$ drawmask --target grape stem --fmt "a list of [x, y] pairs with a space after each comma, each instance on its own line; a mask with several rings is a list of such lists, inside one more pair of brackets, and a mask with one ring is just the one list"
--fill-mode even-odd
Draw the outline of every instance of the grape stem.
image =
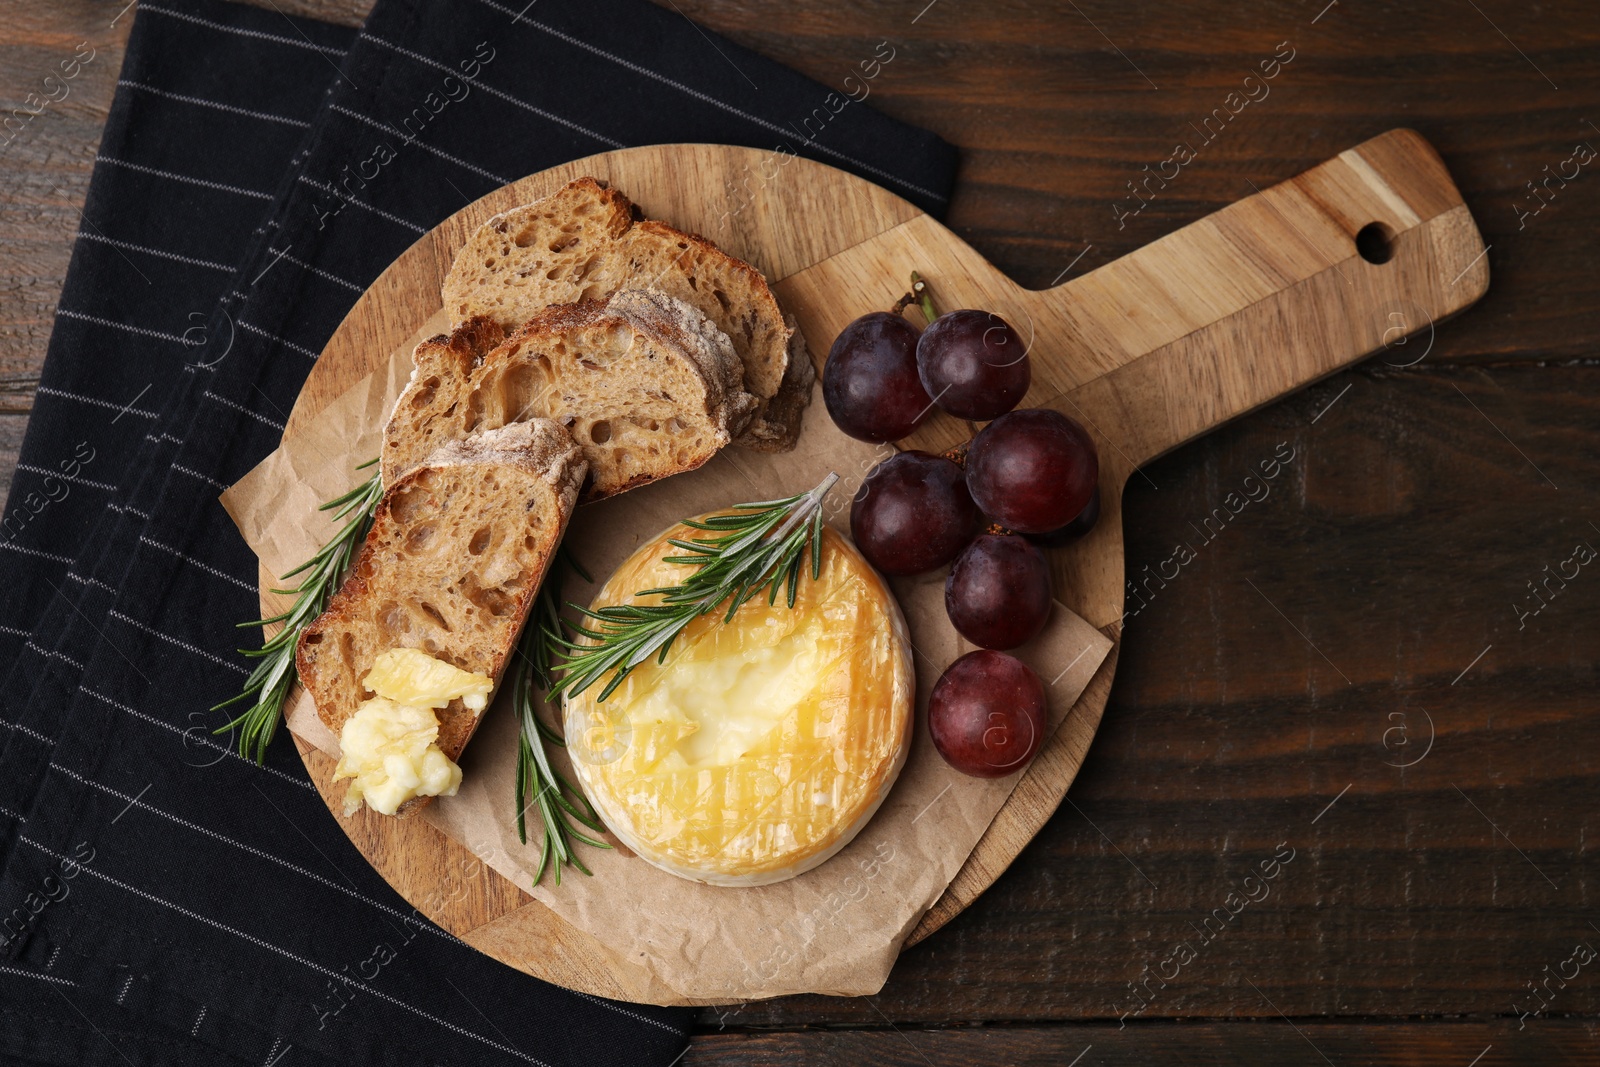
[[912, 292], [926, 320], [930, 324], [938, 317], [927, 284], [917, 271], [911, 271], [911, 278]]
[[910, 305], [917, 304], [924, 317], [927, 324], [931, 324], [937, 316], [928, 286], [917, 271], [911, 271], [911, 291], [904, 294], [897, 300], [891, 309], [891, 314], [902, 315]]

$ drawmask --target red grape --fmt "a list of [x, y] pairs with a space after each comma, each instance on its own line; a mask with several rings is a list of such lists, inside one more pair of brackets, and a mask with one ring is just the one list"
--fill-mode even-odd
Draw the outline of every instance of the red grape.
[[872, 442], [894, 441], [911, 433], [933, 407], [919, 379], [916, 356], [919, 331], [901, 315], [875, 311], [854, 320], [835, 339], [823, 371], [823, 396], [827, 410], [838, 427], [849, 436]]
[[958, 310], [938, 317], [923, 332], [917, 344], [916, 363], [924, 391], [943, 409], [959, 418], [990, 420], [1015, 408], [1029, 388], [1031, 373], [1025, 346], [1010, 325], [993, 313], [975, 310]]
[[1090, 532], [1097, 523], [1100, 513], [1100, 498], [1097, 490], [1076, 518], [1058, 529], [1042, 534], [1031, 534], [1027, 536], [1036, 544], [1051, 547], [1059, 547], [1075, 542]]
[[1019, 771], [1031, 760], [1045, 738], [1046, 702], [1044, 687], [1037, 675], [1021, 661], [1003, 652], [980, 650], [966, 654], [950, 665], [936, 683], [930, 698], [928, 717], [930, 734], [936, 749], [950, 766], [973, 777], [999, 778]]
[[969, 494], [961, 468], [950, 459], [918, 451], [904, 451], [885, 460], [872, 470], [856, 495], [851, 508], [851, 532], [858, 547], [866, 559], [886, 575], [910, 575], [934, 569], [951, 561], [977, 532], [982, 517]]
[[1043, 629], [1051, 612], [1050, 574], [1043, 552], [1021, 535], [982, 534], [970, 543], [956, 560], [945, 585], [945, 604], [950, 620], [960, 634], [977, 645], [990, 649], [1012, 649], [1029, 641]]
[[986, 426], [973, 441], [966, 456], [966, 479], [973, 499], [986, 514], [1009, 529], [1022, 533], [1044, 533], [1058, 529], [1076, 518], [1084, 509], [1097, 488], [1098, 460], [1093, 441], [1077, 422], [1051, 409], [1025, 409], [1007, 413]]

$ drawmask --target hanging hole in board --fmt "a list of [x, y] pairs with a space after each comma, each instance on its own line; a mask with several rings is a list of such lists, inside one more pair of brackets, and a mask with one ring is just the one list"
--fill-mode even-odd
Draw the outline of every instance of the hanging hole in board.
[[1393, 252], [1392, 242], [1394, 236], [1389, 227], [1380, 222], [1372, 222], [1361, 228], [1355, 236], [1355, 245], [1360, 256], [1368, 262], [1377, 265], [1384, 264], [1392, 258]]

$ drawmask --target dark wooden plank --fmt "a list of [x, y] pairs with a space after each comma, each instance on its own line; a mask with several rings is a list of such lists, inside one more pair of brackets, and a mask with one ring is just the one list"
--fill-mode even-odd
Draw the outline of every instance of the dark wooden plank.
[[[109, 24], [117, 9], [77, 0], [58, 5], [38, 6], [12, 5], [6, 19], [7, 31], [0, 45], [0, 99], [17, 122], [32, 108], [47, 94], [58, 96], [18, 129], [10, 126], [0, 138], [0, 168], [4, 171], [5, 209], [0, 218], [0, 389], [0, 412], [28, 412], [53, 321], [54, 310], [72, 249], [95, 155], [122, 59], [122, 44], [131, 18], [126, 14], [114, 28]], [[63, 80], [60, 65], [86, 43], [93, 53], [72, 78]]]
[[[1144, 1017], [1269, 1016], [1251, 982], [1289, 1015], [1509, 1013], [1593, 931], [1585, 905], [1594, 870], [1596, 596], [1600, 583], [1588, 567], [1523, 627], [1513, 606], [1583, 538], [1600, 547], [1596, 378], [1592, 363], [1600, 349], [1600, 281], [1591, 240], [1600, 220], [1600, 181], [1587, 166], [1534, 216], [1525, 184], [1559, 168], [1600, 119], [1600, 20], [1579, 0], [1516, 9], [1482, 3], [1514, 46], [1469, 5], [1204, 3], [1185, 5], [967, 3], [826, 5], [677, 0], [676, 10], [838, 88], [883, 39], [897, 51], [872, 84], [871, 104], [942, 133], [964, 152], [950, 223], [1013, 277], [1035, 286], [1095, 266], [1392, 125], [1413, 125], [1440, 147], [1492, 247], [1491, 296], [1461, 320], [1442, 327], [1425, 361], [1405, 372], [1370, 363], [1154, 463], [1127, 499], [1129, 578], [1158, 570], [1184, 539], [1196, 553], [1130, 622], [1112, 706], [1071, 801], [975, 909], [902, 959], [883, 994], [871, 1000], [793, 999], [703, 1015], [705, 1026], [1115, 1018], [1139, 1002], [1128, 984], [1156, 971], [1280, 840], [1297, 850], [1264, 901], [1247, 907], [1163, 988], [1152, 978]], [[98, 49], [95, 62], [1, 154], [7, 205], [0, 227], [0, 411], [27, 411], [129, 19], [104, 5], [73, 1], [11, 11], [0, 53], [0, 99], [17, 103], [83, 39]], [[1257, 1028], [1139, 1023], [1116, 1027], [918, 1032], [934, 1062], [1066, 1062], [1097, 1035], [1159, 1035], [1123, 1061], [1321, 1062], [1280, 1027], [1246, 1048]], [[1323, 1023], [1330, 1056], [1468, 1064], [1481, 1024], [1486, 1064], [1593, 1059], [1593, 1030], [1570, 1023], [1516, 1031], [1505, 1020], [1405, 1028]], [[1138, 179], [1286, 39], [1296, 57], [1149, 205], [1119, 228], [1111, 209]], [[800, 1060], [761, 1042], [800, 1040], [789, 1034], [706, 1038], [687, 1062], [822, 1062], [835, 1035], [809, 1035]], [[1212, 540], [1191, 532], [1283, 440], [1297, 459]], [[1554, 994], [1556, 1011], [1600, 1012], [1600, 986], [1585, 974]], [[279, 1], [284, 10], [355, 22], [363, 5], [349, 0]], [[920, 1063], [899, 1035], [864, 1034], [858, 1055]], [[0, 416], [0, 471], [11, 471], [22, 418]], [[1405, 771], [1427, 734], [1425, 711], [1438, 734], [1432, 752]]]
[[[58, 96], [20, 126], [0, 133], [0, 170], [4, 176], [5, 211], [0, 217], [0, 373], [0, 413], [29, 412], [53, 322], [54, 310], [72, 251], [94, 158], [120, 70], [127, 33], [135, 17], [135, 10], [84, 0], [65, 0], [47, 5], [8, 5], [5, 36], [0, 42], [0, 100], [8, 113], [12, 108], [38, 109], [38, 101], [29, 104], [29, 94]], [[371, 4], [362, 0], [261, 0], [260, 5], [286, 13], [356, 25]], [[62, 80], [60, 63], [77, 53], [83, 43], [94, 53], [73, 78]]]
[[[1414, 126], [1441, 151], [1490, 245], [1494, 279], [1488, 299], [1473, 312], [1472, 329], [1440, 342], [1439, 359], [1494, 359], [1540, 353], [1590, 357], [1600, 341], [1600, 308], [1591, 247], [1573, 235], [1600, 229], [1600, 179], [1589, 164], [1569, 186], [1553, 181], [1550, 204], [1520, 227], [1515, 206], [1584, 140], [1600, 151], [1600, 96], [1600, 22], [1588, 0], [1566, 0], [1533, 8], [1479, 4], [1516, 46], [1469, 5], [1387, 3], [1338, 4], [1312, 24], [1327, 0], [1290, 4], [1212, 0], [1176, 5], [1127, 5], [1104, 0], [1066, 4], [938, 2], [912, 23], [925, 4], [884, 0], [845, 7], [810, 0], [782, 20], [743, 0], [674, 0], [684, 13], [837, 89], [882, 39], [895, 47], [895, 57], [871, 83], [870, 104], [937, 132], [962, 148], [962, 173], [948, 222], [973, 245], [1024, 285], [1046, 287], [1090, 245], [1074, 272], [1100, 265], [1246, 195], [1396, 125]], [[1295, 57], [1207, 144], [1194, 129], [1286, 41]], [[1169, 158], [1178, 142], [1190, 143], [1197, 156], [1119, 228], [1113, 205], [1132, 211], [1140, 205], [1128, 189]]]
[[1600, 1026], [1588, 1020], [1531, 1021], [1520, 1031], [1516, 1020], [1404, 1024], [1270, 1020], [1260, 1022], [1138, 1025], [1119, 1030], [1115, 1026], [991, 1027], [934, 1030], [888, 1029], [848, 1032], [708, 1033], [696, 1037], [682, 1062], [685, 1067], [853, 1067], [971, 1067], [978, 1064], [1017, 1067], [1147, 1067], [1151, 1064], [1215, 1065], [1260, 1064], [1315, 1067], [1351, 1063], [1407, 1064], [1411, 1067], [1497, 1067], [1594, 1062]]
[[0, 414], [0, 505], [6, 500], [10, 489], [27, 420], [25, 415], [10, 415]]
[[[1522, 630], [1511, 604], [1581, 541], [1600, 545], [1600, 376], [1588, 366], [1534, 370], [1434, 367], [1427, 361], [1402, 372], [1369, 363], [1161, 459], [1130, 487], [1124, 511], [1129, 577], [1157, 571], [1186, 542], [1196, 555], [1128, 621], [1118, 679], [1093, 749], [1064, 806], [998, 884], [946, 929], [905, 955], [875, 1001], [810, 997], [744, 1006], [737, 1018], [748, 1025], [875, 1024], [882, 1020], [1114, 1018], [1138, 1004], [1130, 987], [1187, 941], [1197, 955], [1164, 990], [1150, 986], [1148, 1016], [1225, 1016], [1250, 1012], [1252, 980], [1290, 1015], [1507, 1012], [1583, 938], [1600, 947], [1586, 889], [1600, 871], [1592, 844], [1600, 727], [1593, 691], [1600, 646], [1600, 561], [1588, 566]], [[1268, 893], [1204, 943], [1195, 929], [1281, 840], [1296, 852]], [[1244, 506], [1204, 542], [1193, 526], [1249, 488], [1264, 499]], [[1600, 982], [1577, 981], [1559, 994], [1563, 1011], [1600, 1011]], [[1269, 483], [1258, 475], [1282, 442], [1295, 456]], [[1411, 767], [1428, 738], [1428, 715], [1438, 734], [1431, 753]]]
[[[1473, 10], [1390, 3], [1336, 6], [1312, 24], [1322, 5], [1204, 2], [1169, 11], [1098, 2], [1072, 5], [938, 3], [913, 23], [900, 3], [775, 5], [731, 0], [682, 0], [676, 10], [838, 88], [887, 39], [895, 56], [870, 83], [872, 105], [941, 133], [964, 151], [961, 180], [949, 222], [998, 265], [1026, 284], [1046, 286], [1089, 247], [1072, 270], [1090, 269], [1228, 203], [1396, 124], [1413, 125], [1440, 147], [1493, 249], [1494, 285], [1465, 330], [1440, 341], [1437, 359], [1586, 357], [1600, 340], [1600, 281], [1587, 243], [1573, 237], [1600, 227], [1600, 182], [1583, 167], [1568, 185], [1555, 178], [1539, 213], [1526, 185], [1559, 170], [1581, 140], [1600, 147], [1600, 135], [1582, 117], [1600, 114], [1600, 66], [1587, 61], [1600, 46], [1600, 24], [1587, 0], [1568, 0], [1517, 14], [1513, 46]], [[104, 5], [73, 1], [16, 11], [0, 50], [0, 98], [19, 102], [83, 39], [99, 50], [65, 102], [46, 109], [2, 155], [13, 208], [0, 223], [0, 284], [9, 295], [0, 314], [0, 407], [23, 411], [42, 355], [93, 153], [111, 93], [129, 16], [113, 27]], [[1201, 121], [1285, 40], [1294, 57], [1170, 182], [1137, 214], [1118, 223], [1113, 207], [1136, 208], [1126, 183], [1143, 181]], [[306, 0], [282, 9], [354, 24], [365, 6], [358, 0]]]
[[241, 0], [256, 6], [268, 8], [287, 15], [315, 19], [348, 26], [359, 26], [372, 6], [372, 0]]

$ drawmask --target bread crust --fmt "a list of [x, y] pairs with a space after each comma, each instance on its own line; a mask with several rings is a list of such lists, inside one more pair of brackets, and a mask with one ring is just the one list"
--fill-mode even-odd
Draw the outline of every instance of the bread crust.
[[[302, 633], [295, 648], [298, 677], [312, 695], [320, 719], [337, 736], [367, 694], [361, 682], [378, 654], [394, 647], [418, 647], [465, 670], [489, 675], [498, 686], [542, 580], [568, 523], [586, 469], [583, 457], [565, 429], [546, 419], [476, 435], [446, 445], [388, 490], [378, 504], [371, 529], [349, 575], [321, 614]], [[532, 490], [541, 500], [529, 502], [524, 529], [500, 532], [536, 542], [524, 550], [514, 593], [497, 587], [477, 621], [458, 596], [453, 602], [457, 626], [452, 628], [439, 613], [406, 612], [404, 633], [384, 633], [374, 619], [383, 617], [377, 597], [426, 601], [445, 599], [457, 566], [464, 572], [485, 565], [469, 548], [441, 553], [449, 558], [443, 578], [426, 572], [423, 566], [395, 558], [396, 545], [418, 530], [418, 523], [438, 523], [460, 510], [410, 503], [408, 494], [423, 490], [431, 501], [436, 484], [457, 478], [464, 487], [470, 478], [490, 472], [520, 480], [523, 493]], [[447, 757], [457, 761], [483, 716], [455, 700], [436, 713], [440, 724], [437, 744]], [[422, 796], [402, 806], [398, 814], [406, 817], [431, 799]], [[473, 641], [461, 625], [462, 616], [483, 624]], [[410, 507], [418, 515], [396, 514]], [[534, 515], [536, 502], [545, 514]]]
[[657, 290], [622, 290], [605, 303], [586, 301], [551, 306], [512, 331], [486, 316], [473, 317], [448, 334], [427, 339], [415, 349], [412, 378], [396, 401], [384, 432], [382, 467], [385, 484], [392, 484], [440, 443], [471, 432], [527, 418], [554, 418], [569, 427], [588, 461], [591, 475], [582, 499], [595, 500], [701, 465], [750, 424], [759, 401], [741, 388], [742, 366], [728, 338], [698, 310]]
[[760, 405], [759, 399], [743, 389], [742, 363], [727, 336], [696, 309], [658, 290], [648, 289], [619, 290], [605, 306], [605, 312], [629, 322], [638, 332], [655, 334], [668, 340], [694, 361], [704, 375], [708, 386], [708, 400], [713, 420], [735, 440], [755, 417]]
[[793, 330], [760, 270], [722, 250], [711, 240], [647, 218], [625, 195], [593, 177], [582, 177], [542, 199], [492, 217], [471, 236], [457, 256], [443, 286], [444, 304], [454, 324], [488, 316], [510, 331], [548, 305], [587, 299], [607, 299], [619, 289], [655, 286], [696, 307], [728, 335], [743, 365], [743, 388], [758, 399], [756, 414], [734, 438], [734, 443], [765, 451], [792, 449], [799, 428], [795, 412], [810, 400], [809, 367], [795, 367], [790, 343]]
[[793, 448], [801, 430], [805, 411], [809, 405], [816, 379], [816, 372], [805, 339], [791, 315], [784, 317], [792, 332], [789, 339], [789, 362], [780, 388], [766, 406], [761, 425], [755, 425], [737, 442], [751, 450], [772, 453], [785, 452]]

